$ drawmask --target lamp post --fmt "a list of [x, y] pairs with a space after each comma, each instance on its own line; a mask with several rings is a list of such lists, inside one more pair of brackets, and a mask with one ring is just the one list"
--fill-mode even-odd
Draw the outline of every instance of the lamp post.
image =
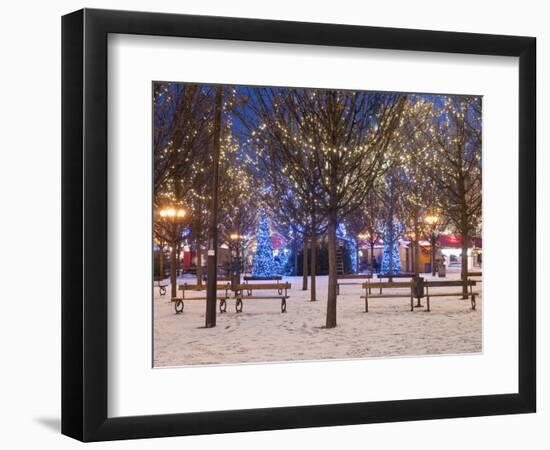
[[171, 294], [172, 298], [177, 296], [177, 279], [176, 275], [177, 253], [178, 226], [184, 219], [186, 215], [186, 211], [182, 208], [178, 208], [171, 206], [162, 208], [159, 212], [160, 219], [170, 227], [170, 239], [171, 263], [170, 272]]
[[436, 251], [435, 247], [436, 245], [436, 241], [438, 236], [436, 232], [437, 228], [440, 223], [440, 218], [437, 214], [433, 214], [425, 217], [425, 221], [430, 228], [430, 234], [429, 234], [431, 250], [431, 268], [432, 276], [435, 276], [436, 272], [435, 260], [436, 258]]

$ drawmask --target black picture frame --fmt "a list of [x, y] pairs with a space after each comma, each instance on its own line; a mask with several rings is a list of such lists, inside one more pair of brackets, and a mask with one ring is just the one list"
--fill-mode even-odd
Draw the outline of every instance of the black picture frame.
[[[232, 18], [84, 9], [62, 17], [62, 433], [83, 441], [92, 441], [357, 424], [536, 412], [536, 151], [536, 38], [530, 37], [478, 34]], [[107, 37], [109, 33], [218, 39], [229, 40], [438, 52], [519, 57], [519, 237], [517, 243], [521, 263], [518, 274], [519, 379], [518, 392], [505, 394], [271, 408], [109, 418], [107, 414], [108, 385], [107, 376], [107, 253]]]

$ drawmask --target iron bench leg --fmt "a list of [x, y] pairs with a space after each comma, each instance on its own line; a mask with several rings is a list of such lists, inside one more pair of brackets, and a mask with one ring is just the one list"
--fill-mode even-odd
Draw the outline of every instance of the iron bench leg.
[[178, 314], [182, 313], [184, 308], [184, 303], [182, 299], [179, 299], [175, 301], [175, 306], [174, 304], [175, 309], [175, 313]]
[[426, 312], [430, 312], [431, 311], [430, 306], [430, 298], [428, 293], [427, 295], [427, 307]]
[[237, 298], [235, 305], [235, 308], [237, 313], [241, 313], [243, 309], [243, 305], [242, 298]]
[[[287, 287], [285, 287], [284, 292], [284, 297], [282, 298], [281, 305], [281, 311], [282, 313], [286, 313], [286, 299], [288, 295], [287, 294]], [[282, 295], [282, 289], [280, 289], [279, 292], [280, 295]]]
[[220, 303], [219, 308], [220, 313], [225, 313], [226, 311], [227, 306], [226, 299], [220, 299]]
[[471, 295], [471, 300], [472, 310], [476, 310], [476, 295], [477, 294], [473, 293]]

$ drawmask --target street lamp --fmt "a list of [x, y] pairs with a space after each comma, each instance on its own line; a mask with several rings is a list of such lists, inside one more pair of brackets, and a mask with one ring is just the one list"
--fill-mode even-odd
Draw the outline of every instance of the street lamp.
[[176, 276], [177, 254], [178, 225], [186, 216], [186, 211], [182, 208], [172, 206], [168, 206], [159, 210], [159, 215], [161, 220], [170, 224], [171, 256], [171, 273], [170, 277], [171, 289], [172, 298], [177, 297], [177, 281]]
[[182, 219], [186, 216], [186, 212], [184, 209], [180, 208], [167, 207], [162, 209], [159, 212], [160, 217], [164, 219], [169, 219], [173, 220]]
[[441, 221], [440, 217], [436, 214], [432, 214], [425, 217], [425, 221], [430, 227], [430, 232], [429, 239], [430, 237], [431, 255], [431, 266], [432, 276], [435, 276], [436, 272], [435, 261], [436, 250], [435, 249], [436, 244], [437, 236], [436, 230]]
[[425, 217], [426, 224], [427, 223], [432, 226], [438, 224], [440, 220], [439, 216], [435, 215], [429, 215]]

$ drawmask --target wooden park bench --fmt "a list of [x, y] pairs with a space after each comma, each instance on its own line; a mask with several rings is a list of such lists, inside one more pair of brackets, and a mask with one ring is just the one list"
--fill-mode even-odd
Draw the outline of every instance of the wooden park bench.
[[[423, 285], [425, 288], [425, 293], [427, 301], [427, 307], [426, 311], [431, 311], [430, 306], [430, 297], [446, 297], [450, 296], [463, 298], [462, 286], [463, 288], [463, 281], [459, 280], [453, 280], [451, 281], [424, 281]], [[473, 291], [473, 287], [478, 282], [474, 280], [468, 280], [467, 282], [469, 289], [469, 294], [471, 302], [471, 309], [476, 311], [476, 297], [477, 293]], [[459, 291], [430, 293], [429, 290], [430, 286], [431, 288], [444, 287], [460, 287]]]
[[[360, 280], [369, 280], [373, 278], [373, 274], [341, 274], [337, 276], [337, 294], [340, 295], [340, 285], [362, 285], [365, 281]], [[352, 280], [350, 281], [344, 281], [340, 282], [339, 280]]]
[[[252, 281], [276, 281], [278, 285], [281, 280], [282, 282], [282, 276], [278, 275], [275, 275], [271, 276], [245, 276], [243, 277], [244, 283], [248, 285]], [[247, 292], [249, 296], [252, 294], [252, 290], [247, 289]], [[280, 295], [282, 295], [282, 289], [278, 289], [279, 296]]]
[[[195, 301], [199, 300], [206, 301], [206, 295], [187, 297], [184, 294], [189, 291], [199, 293], [208, 289], [206, 284], [197, 285], [199, 284], [184, 284], [178, 286], [178, 290], [182, 291], [182, 297], [173, 297], [171, 300], [174, 304], [176, 314], [183, 313], [184, 301]], [[217, 285], [217, 291], [224, 291], [224, 294], [217, 294], [216, 299], [220, 301], [219, 308], [220, 313], [226, 312], [227, 304], [226, 302], [230, 295], [230, 283]]]
[[[411, 311], [414, 311], [414, 288], [416, 284], [413, 280], [409, 282], [365, 282], [362, 286], [366, 293], [359, 298], [365, 299], [365, 312], [369, 312], [369, 299], [376, 298], [409, 298]], [[392, 289], [403, 288], [409, 290], [400, 294], [382, 294], [382, 288]], [[380, 288], [380, 294], [371, 295], [370, 292], [371, 288]]]
[[[281, 313], [286, 313], [286, 300], [289, 298], [288, 291], [291, 287], [290, 283], [286, 282], [284, 283], [269, 283], [247, 284], [242, 284], [238, 285], [234, 288], [236, 301], [235, 306], [236, 312], [239, 313], [243, 311], [243, 299], [250, 300], [273, 299], [281, 299]], [[265, 290], [277, 291], [279, 295], [253, 295], [255, 291], [267, 291]], [[247, 291], [247, 295], [243, 295], [243, 291]]]
[[[393, 281], [394, 278], [401, 279], [412, 279], [414, 278], [416, 274], [411, 272], [400, 272], [402, 273], [390, 274], [386, 273], [384, 274], [378, 273], [376, 277], [380, 280], [387, 279], [389, 283], [390, 282], [394, 282]], [[382, 290], [383, 286], [380, 286], [380, 294], [382, 294]]]

